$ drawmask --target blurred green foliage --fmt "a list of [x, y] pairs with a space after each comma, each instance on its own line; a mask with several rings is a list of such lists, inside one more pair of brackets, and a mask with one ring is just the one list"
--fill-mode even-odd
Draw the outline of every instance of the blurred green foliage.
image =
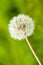
[[31, 44], [36, 52], [36, 54], [37, 54], [39, 58], [43, 65], [43, 0], [0, 0], [0, 65], [38, 65], [38, 64], [31, 52], [27, 44], [26, 45], [26, 41], [24, 40], [19, 41], [17, 40], [12, 39], [9, 34], [8, 27], [9, 22], [12, 17], [15, 16], [19, 14], [26, 14], [33, 18], [35, 23], [35, 28], [34, 32], [32, 36], [28, 38]]

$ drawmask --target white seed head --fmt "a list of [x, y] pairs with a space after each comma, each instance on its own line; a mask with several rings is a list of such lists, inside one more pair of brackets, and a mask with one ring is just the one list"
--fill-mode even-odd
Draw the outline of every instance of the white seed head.
[[12, 38], [20, 40], [24, 38], [24, 35], [29, 36], [33, 33], [34, 27], [34, 21], [32, 20], [33, 19], [28, 16], [23, 14], [19, 14], [18, 16], [14, 17], [10, 20], [10, 24], [8, 25], [9, 33], [10, 33]]

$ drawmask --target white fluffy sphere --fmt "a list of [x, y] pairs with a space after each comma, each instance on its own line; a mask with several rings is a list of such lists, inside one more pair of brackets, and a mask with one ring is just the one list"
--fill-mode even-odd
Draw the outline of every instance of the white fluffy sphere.
[[9, 32], [12, 38], [17, 39], [19, 40], [24, 39], [24, 35], [29, 36], [33, 33], [34, 27], [34, 22], [31, 17], [28, 16], [23, 14], [19, 14], [18, 16], [14, 17], [10, 20], [10, 22], [8, 26]]

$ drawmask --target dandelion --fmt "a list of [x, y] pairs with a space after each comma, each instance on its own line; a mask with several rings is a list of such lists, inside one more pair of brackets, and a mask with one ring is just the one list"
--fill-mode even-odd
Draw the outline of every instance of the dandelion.
[[25, 14], [21, 15], [21, 14], [16, 17], [12, 17], [14, 18], [10, 20], [9, 28], [9, 32], [10, 32], [12, 38], [20, 40], [24, 38], [24, 33], [26, 36], [30, 36], [33, 32], [34, 28], [34, 23], [32, 19], [33, 18], [31, 18], [28, 16], [23, 15]]
[[23, 39], [25, 39], [31, 51], [39, 64], [40, 65], [42, 65], [36, 54], [33, 49], [30, 43], [27, 38], [27, 37], [31, 36], [34, 30], [34, 22], [32, 18], [27, 15], [21, 14], [17, 16], [12, 18], [10, 21], [10, 24], [8, 26], [9, 32], [12, 38], [20, 40]]

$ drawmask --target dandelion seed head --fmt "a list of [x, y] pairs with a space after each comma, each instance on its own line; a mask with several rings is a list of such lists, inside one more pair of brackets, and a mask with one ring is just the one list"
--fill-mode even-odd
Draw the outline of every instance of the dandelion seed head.
[[19, 14], [18, 16], [14, 17], [10, 20], [10, 22], [8, 26], [9, 32], [12, 38], [17, 39], [19, 40], [24, 39], [24, 35], [29, 36], [27, 37], [31, 36], [34, 30], [34, 22], [31, 17], [28, 16], [23, 14]]

